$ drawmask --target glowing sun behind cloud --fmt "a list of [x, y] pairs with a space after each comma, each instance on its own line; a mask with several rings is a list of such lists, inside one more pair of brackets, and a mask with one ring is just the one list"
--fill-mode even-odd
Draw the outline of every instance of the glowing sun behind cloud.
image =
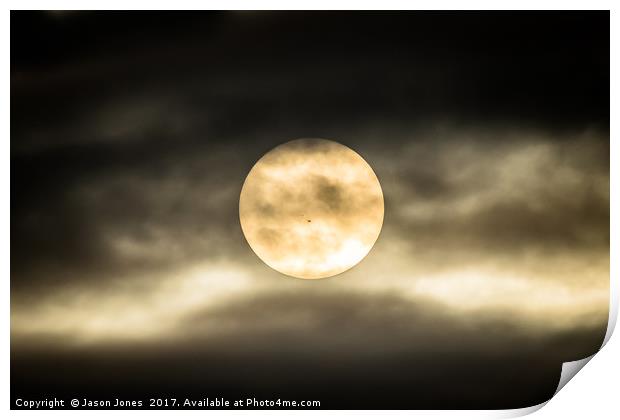
[[240, 195], [239, 212], [242, 230], [250, 246], [260, 259], [277, 271], [292, 276], [307, 279], [317, 279], [331, 276], [344, 272], [357, 264], [368, 254], [378, 237], [383, 223], [384, 205], [382, 189], [373, 170], [361, 156], [351, 149], [334, 141], [319, 139], [301, 139], [288, 142], [271, 150], [256, 163], [247, 176]]

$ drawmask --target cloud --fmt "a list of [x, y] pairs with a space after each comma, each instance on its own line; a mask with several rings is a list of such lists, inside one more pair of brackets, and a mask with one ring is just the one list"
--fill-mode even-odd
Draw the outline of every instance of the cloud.
[[[359, 293], [329, 292], [312, 286], [303, 291], [270, 291], [250, 297], [220, 302], [208, 310], [199, 309], [178, 320], [174, 335], [167, 339], [134, 343], [109, 341], [93, 346], [74, 347], [50, 340], [46, 357], [14, 344], [13, 361], [21, 376], [12, 378], [17, 390], [22, 391], [23, 384], [33, 387], [32, 376], [38, 375], [37, 385], [30, 389], [55, 389], [102, 397], [110, 393], [126, 398], [143, 389], [179, 397], [215, 395], [238, 399], [252, 396], [270, 398], [320, 399], [324, 408], [516, 408], [544, 401], [552, 395], [559, 379], [561, 363], [588, 355], [602, 341], [603, 333], [599, 328], [580, 328], [576, 330], [547, 330], [544, 325], [534, 330], [520, 324], [518, 320], [492, 316], [477, 318], [462, 317], [450, 307], [423, 300], [413, 303], [392, 293]], [[109, 372], [134, 372], [119, 383]], [[152, 369], [152, 361], [157, 361], [158, 369]], [[83, 374], [85, 368], [89, 372], [88, 379]]]
[[[446, 129], [439, 138], [420, 134], [409, 144], [405, 137], [392, 137], [393, 144], [408, 144], [405, 148], [372, 148], [362, 138], [357, 148], [377, 172], [385, 196], [386, 208], [382, 233], [368, 256], [353, 270], [328, 281], [354, 293], [395, 291], [413, 299], [430, 298], [452, 306], [471, 318], [490, 311], [521, 319], [530, 326], [556, 318], [561, 325], [604, 325], [607, 311], [609, 269], [608, 148], [604, 137], [597, 132], [567, 137], [509, 129], [493, 131], [472, 129], [455, 132]], [[180, 305], [172, 309], [161, 302], [187, 299], [184, 289], [175, 290], [175, 285], [193, 281], [192, 272], [217, 273], [222, 264], [253, 279], [233, 297], [252, 296], [264, 288], [301, 287], [263, 265], [246, 244], [238, 219], [238, 200], [241, 186], [252, 164], [249, 151], [242, 152], [233, 145], [212, 147], [210, 154], [192, 153], [192, 149], [178, 148], [171, 154], [156, 154], [148, 161], [103, 156], [116, 166], [103, 165], [100, 169], [72, 168], [77, 177], [69, 183], [57, 182], [55, 192], [18, 200], [20, 211], [12, 215], [13, 318], [23, 321], [14, 323], [14, 330], [75, 334], [76, 340], [115, 338], [117, 324], [131, 323], [135, 316], [116, 308], [132, 301], [141, 318], [139, 329], [159, 337], [170, 333], [160, 316], [176, 319], [188, 310]], [[420, 185], [434, 185], [435, 194], [419, 193]], [[202, 293], [208, 294], [214, 285], [196, 284]], [[32, 294], [33, 287], [45, 294]]]

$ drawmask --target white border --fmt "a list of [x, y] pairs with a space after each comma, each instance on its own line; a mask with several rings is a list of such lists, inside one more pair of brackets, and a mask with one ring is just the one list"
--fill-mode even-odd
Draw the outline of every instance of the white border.
[[[284, 1], [263, 1], [239, 0], [203, 2], [196, 0], [180, 0], [170, 1], [94, 0], [87, 3], [74, 0], [44, 1], [18, 1], [10, 0], [5, 3], [9, 6], [2, 19], [2, 50], [4, 77], [2, 111], [5, 141], [3, 141], [5, 163], [1, 168], [0, 195], [3, 201], [2, 211], [3, 215], [0, 225], [2, 232], [2, 263], [5, 279], [2, 301], [4, 306], [4, 329], [2, 352], [2, 411], [9, 409], [10, 350], [9, 346], [10, 326], [10, 204], [10, 103], [10, 15], [8, 10], [33, 9], [84, 10], [110, 9], [127, 10], [133, 9], [192, 10], [204, 9], [223, 10], [266, 10], [277, 9], [300, 10], [332, 9], [435, 10], [454, 10], [581, 9], [611, 10], [611, 45], [617, 48], [619, 44], [617, 26], [620, 22], [612, 1], [551, 1], [543, 0], [501, 1], [416, 1], [394, 0], [372, 1], [364, 0], [354, 1], [322, 0], [288, 2]], [[561, 416], [565, 418], [581, 418], [594, 412], [597, 419], [616, 418], [618, 406], [615, 388], [619, 367], [617, 338], [608, 344], [616, 322], [618, 310], [618, 267], [616, 262], [620, 257], [616, 241], [618, 237], [618, 224], [613, 215], [620, 214], [618, 202], [618, 146], [611, 140], [611, 237], [610, 260], [611, 266], [610, 321], [605, 339], [605, 351], [593, 357], [592, 370], [585, 369], [590, 379], [581, 378], [582, 383], [571, 384], [549, 403], [549, 407], [536, 414], [540, 418], [547, 416]], [[469, 417], [478, 418], [503, 418], [528, 414], [542, 407], [547, 403], [533, 407], [515, 410], [432, 411], [321, 411], [320, 415], [330, 418], [355, 418], [371, 416], [409, 417], [413, 415], [437, 418]], [[29, 418], [42, 414], [47, 418], [96, 418], [107, 419], [110, 415], [126, 417], [146, 414], [150, 417], [163, 418], [179, 415], [178, 411], [116, 411], [112, 413], [104, 411], [91, 411], [87, 413], [75, 410], [60, 411], [10, 411], [10, 417]], [[292, 413], [284, 411], [183, 411], [183, 416], [198, 418], [246, 418], [249, 414], [253, 418], [288, 418]], [[618, 86], [614, 78], [618, 73], [617, 55], [611, 47], [611, 134], [618, 130]], [[319, 414], [314, 411], [295, 411], [295, 417], [313, 419]]]
[[613, 8], [614, 1], [608, 0], [593, 0], [589, 1], [577, 0], [523, 0], [519, 1], [509, 0], [500, 1], [484, 0], [463, 1], [459, 0], [419, 0], [415, 1], [399, 0], [298, 0], [294, 1], [276, 0], [213, 0], [209, 1], [191, 0], [177, 0], [173, 1], [159, 0], [110, 0], [106, 1], [94, 0], [86, 2], [77, 0], [10, 0], [5, 3], [13, 10], [193, 10], [609, 10]]

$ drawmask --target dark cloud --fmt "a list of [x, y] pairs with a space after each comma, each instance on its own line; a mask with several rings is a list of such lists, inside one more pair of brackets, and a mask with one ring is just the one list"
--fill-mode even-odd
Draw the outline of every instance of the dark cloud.
[[320, 399], [323, 408], [423, 409], [442, 408], [518, 408], [543, 402], [552, 396], [558, 384], [562, 362], [587, 356], [601, 344], [604, 333], [598, 326], [569, 331], [552, 331], [543, 326], [534, 330], [502, 317], [463, 318], [446, 307], [422, 300], [415, 304], [392, 294], [327, 293], [308, 290], [304, 293], [272, 293], [231, 302], [213, 309], [193, 314], [179, 322], [186, 334], [166, 340], [134, 344], [103, 344], [93, 347], [64, 347], [56, 340], [49, 341], [45, 356], [14, 343], [13, 395], [32, 396], [50, 389], [59, 390], [63, 395], [131, 397], [142, 396], [146, 388], [153, 396], [184, 397], [224, 396], [231, 399], [251, 397], [301, 399]]
[[340, 187], [330, 182], [324, 178], [321, 178], [317, 183], [317, 190], [315, 194], [317, 199], [325, 205], [328, 209], [333, 211], [337, 211], [341, 208], [343, 204], [347, 202], [342, 196], [347, 193]]
[[538, 249], [544, 252], [561, 251], [606, 250], [609, 245], [609, 138], [603, 133], [581, 133], [563, 134], [522, 130], [512, 127], [489, 131], [482, 129], [443, 130], [441, 135], [419, 130], [407, 150], [397, 153], [374, 150], [375, 166], [384, 187], [386, 202], [395, 220], [386, 219], [386, 227], [402, 234], [404, 228], [416, 243], [437, 243], [438, 247], [456, 249], [465, 247], [484, 248], [485, 252], [518, 253], [526, 249]]

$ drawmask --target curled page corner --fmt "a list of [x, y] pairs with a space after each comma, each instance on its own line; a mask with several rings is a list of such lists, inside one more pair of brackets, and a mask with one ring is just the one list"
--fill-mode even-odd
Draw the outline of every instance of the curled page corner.
[[528, 415], [537, 411], [546, 405], [550, 400], [548, 400], [541, 403], [531, 406], [522, 408], [505, 410], [498, 412], [495, 418], [513, 418], [520, 417]]
[[563, 363], [560, 379], [557, 387], [554, 396], [594, 357], [608, 342], [612, 335], [616, 325], [618, 313], [618, 301], [617, 286], [614, 282], [610, 282], [610, 297], [609, 316], [606, 333], [600, 348], [597, 352], [583, 359]]
[[554, 393], [554, 396], [584, 367], [594, 356], [596, 353], [592, 355], [585, 358], [573, 361], [563, 363], [562, 368], [561, 374], [558, 385]]
[[527, 415], [537, 411], [544, 407], [581, 369], [607, 344], [615, 329], [618, 313], [618, 295], [615, 291], [614, 281], [610, 283], [610, 299], [609, 318], [605, 336], [600, 348], [597, 352], [585, 358], [573, 361], [563, 363], [560, 378], [556, 389], [553, 395], [550, 399], [539, 404], [528, 407], [520, 408], [516, 409], [502, 410], [494, 418], [514, 418]]
[[563, 363], [561, 374], [558, 385], [554, 393], [554, 396], [590, 361], [608, 342], [615, 328], [618, 314], [618, 296], [614, 291], [613, 281], [610, 290], [610, 302], [608, 323], [606, 333], [600, 348], [597, 352], [585, 358], [573, 361]]
[[536, 405], [517, 409], [504, 410], [495, 418], [513, 418], [525, 416], [535, 412], [539, 410], [545, 406], [581, 369], [594, 357], [596, 353], [588, 357], [578, 360], [563, 363], [560, 377], [558, 385], [552, 397], [548, 400]]

